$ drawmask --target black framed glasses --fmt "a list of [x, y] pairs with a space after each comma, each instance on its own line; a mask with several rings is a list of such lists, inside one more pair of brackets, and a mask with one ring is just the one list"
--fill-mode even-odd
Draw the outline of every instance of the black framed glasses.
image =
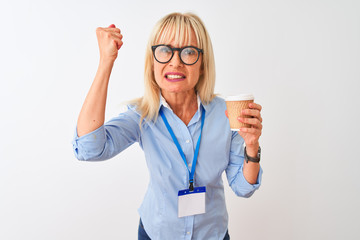
[[174, 55], [174, 51], [178, 51], [179, 53], [179, 57], [182, 63], [186, 65], [191, 65], [195, 64], [198, 60], [200, 56], [200, 53], [203, 53], [203, 50], [193, 46], [187, 46], [180, 48], [172, 48], [171, 46], [163, 44], [152, 46], [152, 48], [153, 54], [156, 61], [163, 64], [170, 62]]

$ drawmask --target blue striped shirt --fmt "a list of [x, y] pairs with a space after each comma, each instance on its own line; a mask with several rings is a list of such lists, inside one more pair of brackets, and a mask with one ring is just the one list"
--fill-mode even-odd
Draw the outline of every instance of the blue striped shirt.
[[197, 215], [178, 218], [178, 191], [189, 188], [189, 173], [161, 117], [155, 122], [144, 121], [141, 130], [139, 124], [141, 116], [134, 107], [129, 106], [127, 111], [120, 114], [92, 132], [80, 137], [75, 134], [73, 145], [74, 152], [77, 159], [88, 161], [97, 161], [110, 159], [137, 141], [144, 152], [150, 176], [150, 182], [142, 204], [138, 210], [145, 229], [150, 238], [156, 240], [169, 239], [173, 240], [182, 239], [223, 239], [228, 227], [228, 216], [225, 204], [224, 188], [221, 174], [225, 171], [229, 185], [236, 195], [243, 197], [250, 197], [260, 186], [262, 172], [261, 168], [256, 183], [252, 185], [247, 182], [243, 175], [244, 149], [243, 150], [244, 140], [238, 133], [230, 131], [229, 122], [225, 114], [226, 106], [223, 99], [215, 97], [210, 104], [204, 105], [198, 100], [198, 110], [187, 126], [173, 112], [163, 99], [160, 102], [159, 110], [162, 109], [186, 157], [190, 169], [201, 125], [201, 104], [205, 111], [205, 119], [198, 158], [195, 171], [194, 186], [206, 186], [206, 213]]

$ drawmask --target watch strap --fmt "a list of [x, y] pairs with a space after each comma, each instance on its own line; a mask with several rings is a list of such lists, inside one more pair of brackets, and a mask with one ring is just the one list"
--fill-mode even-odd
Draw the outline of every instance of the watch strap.
[[246, 149], [246, 145], [245, 147], [244, 154], [246, 163], [250, 162], [249, 161], [253, 162], [258, 163], [260, 162], [261, 150], [260, 145], [259, 147], [257, 155], [255, 158], [253, 157], [248, 156]]

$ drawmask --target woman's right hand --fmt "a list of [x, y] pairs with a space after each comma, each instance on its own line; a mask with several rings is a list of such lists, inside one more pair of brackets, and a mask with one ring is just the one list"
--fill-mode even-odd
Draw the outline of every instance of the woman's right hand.
[[99, 47], [100, 55], [100, 61], [107, 61], [114, 62], [118, 55], [118, 51], [121, 47], [123, 44], [122, 39], [123, 37], [119, 28], [118, 28], [113, 24], [106, 28], [97, 27], [96, 32]]

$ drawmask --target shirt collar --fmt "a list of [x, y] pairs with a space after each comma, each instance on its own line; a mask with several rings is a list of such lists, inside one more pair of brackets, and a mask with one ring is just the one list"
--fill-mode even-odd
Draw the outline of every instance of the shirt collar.
[[[173, 111], [170, 106], [166, 101], [166, 100], [162, 95], [160, 92], [160, 101], [159, 109], [160, 111], [161, 106], [165, 107], [172, 111]], [[200, 98], [199, 94], [197, 94], [197, 98], [198, 112], [200, 108], [200, 104], [201, 105], [204, 107], [205, 111], [206, 109], [202, 103]]]

